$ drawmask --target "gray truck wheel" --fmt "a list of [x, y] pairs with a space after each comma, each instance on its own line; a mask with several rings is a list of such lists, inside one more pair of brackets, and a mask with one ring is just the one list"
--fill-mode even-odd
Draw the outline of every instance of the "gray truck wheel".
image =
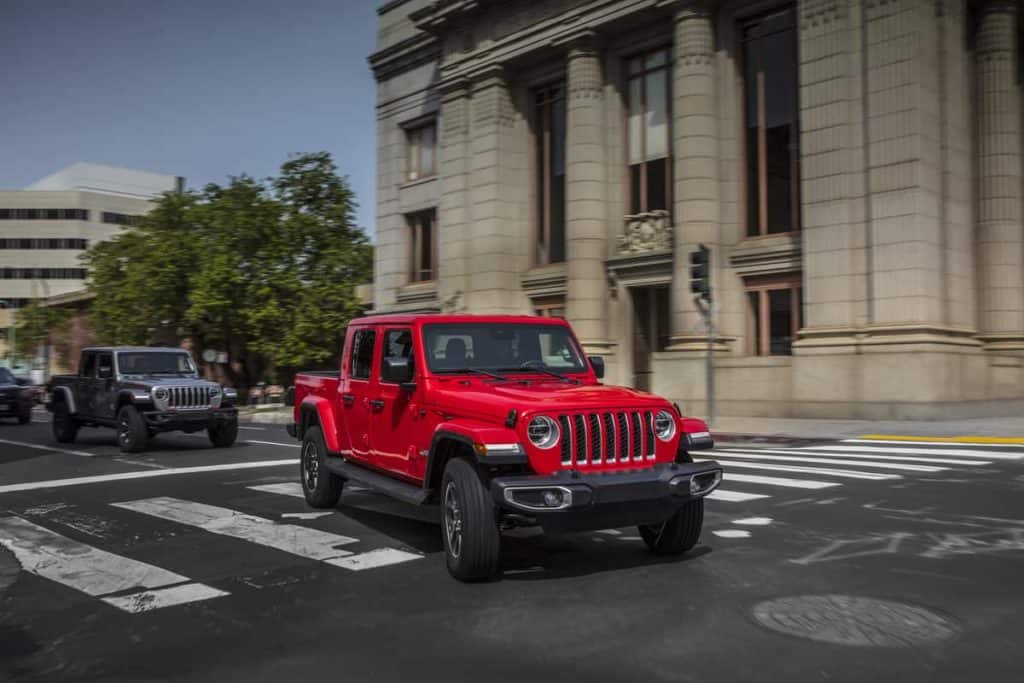
[[655, 553], [667, 555], [684, 553], [692, 548], [699, 539], [703, 522], [703, 499], [698, 499], [688, 503], [665, 522], [659, 525], [642, 525], [638, 527], [640, 534], [650, 550]]
[[220, 448], [230, 447], [235, 442], [238, 432], [238, 423], [234, 420], [215, 422], [208, 427], [208, 436], [213, 446]]
[[148, 439], [148, 430], [144, 420], [136, 408], [132, 405], [124, 405], [117, 413], [117, 436], [118, 444], [123, 452], [140, 452], [146, 447]]
[[52, 424], [52, 429], [54, 437], [59, 443], [74, 443], [79, 426], [71, 414], [68, 404], [64, 400], [60, 400], [54, 405]]
[[315, 508], [335, 508], [341, 495], [344, 482], [342, 478], [325, 467], [323, 461], [326, 456], [327, 451], [321, 428], [317, 426], [309, 426], [304, 434], [300, 459], [300, 479], [307, 504]]
[[442, 533], [448, 571], [457, 580], [468, 582], [492, 579], [498, 572], [500, 567], [500, 536], [495, 514], [495, 508], [489, 492], [480, 479], [472, 464], [464, 458], [453, 458], [447, 463], [442, 480], [441, 498]]

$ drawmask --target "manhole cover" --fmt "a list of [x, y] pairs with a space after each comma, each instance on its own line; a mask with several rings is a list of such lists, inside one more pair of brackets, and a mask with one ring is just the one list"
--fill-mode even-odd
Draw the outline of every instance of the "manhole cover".
[[758, 623], [770, 629], [795, 636], [842, 645], [902, 647], [947, 639], [956, 635], [957, 629], [950, 620], [923, 608], [905, 604], [863, 597], [839, 595], [810, 595], [783, 598], [762, 602], [755, 606], [752, 614]]

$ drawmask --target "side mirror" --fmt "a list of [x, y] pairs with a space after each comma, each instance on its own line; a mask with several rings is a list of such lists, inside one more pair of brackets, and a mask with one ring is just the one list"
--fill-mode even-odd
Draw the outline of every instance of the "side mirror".
[[108, 366], [100, 366], [97, 371], [97, 377], [100, 379], [111, 379], [113, 375], [112, 367]]
[[289, 386], [286, 391], [284, 397], [284, 404], [287, 406], [294, 406], [295, 386]]
[[28, 386], [30, 381], [24, 378], [15, 378], [15, 381], [16, 385], [21, 386]]
[[605, 365], [603, 357], [597, 356], [593, 356], [589, 358], [591, 366], [597, 378], [602, 379], [605, 374]]
[[386, 382], [404, 385], [411, 383], [413, 379], [414, 371], [413, 365], [411, 359], [407, 358], [400, 358], [390, 357], [383, 360], [382, 379]]

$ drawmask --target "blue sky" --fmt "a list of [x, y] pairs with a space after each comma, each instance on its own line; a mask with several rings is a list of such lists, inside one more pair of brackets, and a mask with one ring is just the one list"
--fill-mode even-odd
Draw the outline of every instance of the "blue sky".
[[91, 161], [185, 176], [190, 188], [244, 173], [257, 177], [273, 174], [290, 153], [323, 150], [331, 151], [342, 174], [348, 175], [359, 201], [358, 222], [372, 233], [374, 210], [375, 119], [373, 78], [366, 59], [374, 48], [377, 0], [0, 0], [0, 189], [17, 189], [74, 161]]

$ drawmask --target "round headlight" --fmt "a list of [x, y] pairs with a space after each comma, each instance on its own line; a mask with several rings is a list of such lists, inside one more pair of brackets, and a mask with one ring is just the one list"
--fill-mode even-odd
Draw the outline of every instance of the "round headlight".
[[672, 439], [676, 432], [676, 421], [673, 415], [667, 411], [661, 410], [656, 415], [654, 421], [654, 426], [655, 432], [658, 438], [663, 441], [668, 441]]
[[167, 389], [163, 387], [158, 387], [153, 390], [153, 398], [162, 401], [167, 399], [169, 394]]
[[210, 387], [209, 392], [210, 397], [215, 397], [220, 395], [221, 394], [221, 390], [219, 386], [212, 386], [214, 387]]
[[535, 446], [539, 448], [546, 449], [553, 447], [558, 443], [560, 436], [560, 430], [557, 422], [553, 419], [547, 416], [537, 416], [530, 421], [527, 428], [527, 435], [530, 442]]

